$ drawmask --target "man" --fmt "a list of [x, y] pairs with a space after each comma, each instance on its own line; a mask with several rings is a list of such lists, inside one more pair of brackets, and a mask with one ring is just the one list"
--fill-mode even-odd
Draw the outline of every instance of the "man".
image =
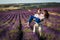
[[33, 19], [35, 22], [34, 26], [33, 27], [33, 32], [34, 34], [37, 26], [38, 28], [38, 30], [41, 36], [42, 27], [41, 26], [42, 19], [43, 20], [46, 18], [48, 18], [48, 11], [47, 10], [41, 11], [41, 9], [38, 9], [37, 13], [33, 15], [31, 15], [27, 24], [28, 26], [32, 21]]

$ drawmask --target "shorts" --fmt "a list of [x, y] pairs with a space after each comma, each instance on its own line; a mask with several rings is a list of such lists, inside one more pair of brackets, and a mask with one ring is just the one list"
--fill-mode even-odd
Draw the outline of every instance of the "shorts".
[[41, 21], [40, 19], [33, 16], [30, 16], [29, 21], [30, 24], [34, 18], [35, 20], [34, 21], [39, 24]]

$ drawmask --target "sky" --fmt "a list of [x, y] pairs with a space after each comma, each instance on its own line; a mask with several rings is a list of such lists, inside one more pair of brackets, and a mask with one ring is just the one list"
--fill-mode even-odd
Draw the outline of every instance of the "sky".
[[18, 3], [39, 3], [50, 2], [59, 2], [60, 4], [60, 0], [0, 0], [0, 4], [7, 4]]

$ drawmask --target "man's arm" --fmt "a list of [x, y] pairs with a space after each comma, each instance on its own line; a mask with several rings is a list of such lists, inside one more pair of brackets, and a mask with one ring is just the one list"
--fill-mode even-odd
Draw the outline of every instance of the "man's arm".
[[28, 23], [27, 21], [27, 26], [29, 26], [29, 25], [32, 21], [34, 17], [34, 16], [31, 15], [29, 18]]

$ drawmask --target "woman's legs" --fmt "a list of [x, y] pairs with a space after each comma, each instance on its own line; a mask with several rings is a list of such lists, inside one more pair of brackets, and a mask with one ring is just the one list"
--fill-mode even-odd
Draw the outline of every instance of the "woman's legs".
[[35, 32], [37, 27], [38, 27], [38, 23], [35, 23], [33, 27], [33, 32]]
[[33, 27], [33, 32], [34, 34], [36, 32], [36, 28], [38, 28], [38, 33], [41, 37], [42, 33], [42, 28], [40, 24], [36, 23], [35, 23]]
[[33, 28], [33, 33], [35, 33], [35, 24]]

